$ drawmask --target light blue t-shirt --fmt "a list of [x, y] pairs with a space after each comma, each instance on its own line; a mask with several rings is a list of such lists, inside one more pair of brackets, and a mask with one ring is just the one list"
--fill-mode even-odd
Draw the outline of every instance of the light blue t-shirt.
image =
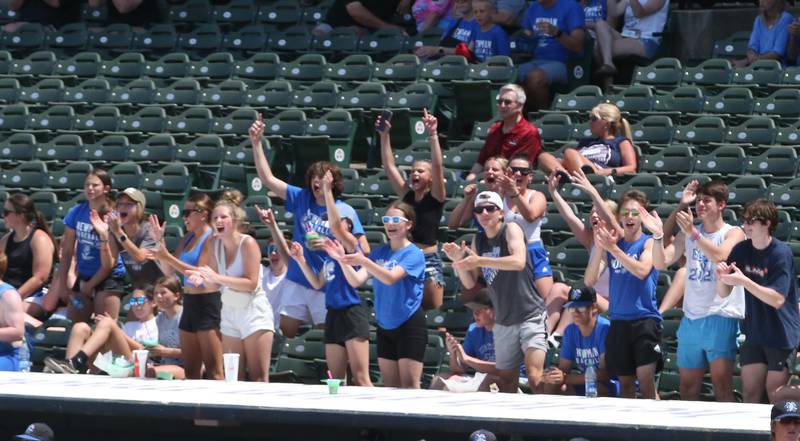
[[466, 354], [484, 361], [495, 361], [495, 354], [493, 332], [487, 330], [484, 326], [479, 327], [474, 323], [470, 324], [462, 345]]
[[475, 57], [482, 63], [491, 56], [501, 55], [510, 56], [510, 49], [508, 36], [504, 30], [499, 25], [494, 25], [490, 30], [485, 32], [481, 30], [477, 25], [472, 33], [469, 46], [470, 46]]
[[784, 11], [779, 18], [775, 25], [771, 28], [767, 27], [766, 23], [761, 15], [756, 16], [748, 45], [748, 49], [752, 50], [758, 55], [763, 55], [769, 53], [775, 53], [779, 55], [781, 62], [785, 62], [786, 49], [789, 36], [788, 29], [793, 20], [792, 15]]
[[[99, 239], [90, 221], [90, 210], [88, 202], [83, 202], [70, 209], [64, 218], [63, 224], [67, 227], [72, 228], [75, 232], [76, 246], [75, 255], [77, 262], [77, 270], [80, 277], [85, 279], [94, 276], [101, 267], [100, 246]], [[118, 277], [124, 276], [125, 270], [121, 257], [118, 257], [117, 263], [111, 274]]]
[[[659, 271], [654, 267], [643, 281], [631, 273], [608, 252], [607, 259], [609, 271], [610, 286], [609, 307], [609, 317], [613, 320], [636, 320], [646, 318], [654, 318], [660, 321], [662, 317], [658, 310], [656, 295], [656, 289]], [[646, 242], [651, 236], [643, 233], [638, 239], [630, 243], [620, 239], [617, 244], [623, 252], [634, 259], [639, 260]]]
[[324, 275], [326, 283], [324, 287], [326, 307], [330, 309], [343, 309], [353, 305], [361, 304], [361, 300], [355, 289], [347, 281], [342, 271], [340, 264], [329, 256], [325, 256], [321, 270]]
[[477, 22], [474, 20], [466, 20], [454, 17], [450, 17], [440, 21], [439, 25], [443, 30], [442, 38], [446, 38], [448, 35], [457, 40], [466, 43], [470, 41], [473, 32], [477, 26]]
[[[326, 208], [315, 203], [313, 194], [310, 190], [288, 185], [286, 193], [285, 210], [293, 214], [294, 223], [293, 232], [293, 239], [302, 244], [305, 258], [308, 264], [315, 272], [319, 272], [327, 255], [324, 251], [311, 251], [306, 247], [305, 238], [306, 232], [313, 231], [323, 237], [334, 239], [327, 216]], [[364, 230], [355, 211], [350, 205], [337, 200], [336, 205], [341, 217], [349, 217], [353, 222], [353, 228], [352, 233], [357, 236], [364, 234]], [[286, 277], [287, 279], [311, 289], [312, 287], [295, 261], [290, 258]]]
[[401, 249], [395, 251], [387, 244], [372, 252], [369, 257], [378, 264], [389, 270], [397, 266], [404, 268], [407, 275], [393, 285], [386, 285], [376, 278], [373, 278], [373, 283], [375, 298], [375, 311], [377, 321], [381, 328], [389, 330], [397, 328], [407, 321], [421, 306], [423, 289], [425, 267], [424, 254], [417, 246], [412, 243]]
[[573, 323], [566, 327], [564, 334], [560, 354], [561, 359], [570, 361], [574, 363], [574, 367], [578, 369], [581, 373], [585, 373], [589, 360], [596, 368], [600, 366], [600, 359], [601, 355], [605, 354], [605, 342], [610, 326], [609, 320], [602, 316], [598, 316], [595, 327], [589, 336], [583, 336], [580, 331], [579, 327]]
[[580, 4], [573, 0], [558, 0], [549, 7], [544, 7], [537, 0], [531, 3], [523, 19], [522, 28], [532, 32], [536, 41], [536, 47], [534, 51], [534, 58], [540, 60], [548, 60], [565, 62], [569, 58], [575, 54], [567, 49], [553, 36], [541, 34], [537, 30], [537, 23], [542, 21], [549, 22], [564, 33], [569, 34], [575, 29], [584, 27], [584, 11]]

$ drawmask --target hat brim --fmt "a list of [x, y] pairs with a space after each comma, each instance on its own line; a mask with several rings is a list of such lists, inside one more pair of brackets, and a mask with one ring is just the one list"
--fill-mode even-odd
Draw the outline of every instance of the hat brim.
[[800, 418], [800, 412], [793, 412], [789, 413], [787, 412], [773, 418], [773, 421], [779, 421], [786, 418]]
[[474, 311], [475, 310], [483, 309], [492, 308], [492, 305], [482, 304], [484, 303], [472, 302], [468, 302], [464, 304], [467, 308]]
[[576, 307], [589, 306], [594, 304], [594, 302], [584, 301], [570, 301], [572, 302], [567, 302], [564, 306], [564, 308], [571, 308]]
[[41, 441], [41, 438], [25, 434], [19, 434], [14, 437], [15, 440], [38, 441]]

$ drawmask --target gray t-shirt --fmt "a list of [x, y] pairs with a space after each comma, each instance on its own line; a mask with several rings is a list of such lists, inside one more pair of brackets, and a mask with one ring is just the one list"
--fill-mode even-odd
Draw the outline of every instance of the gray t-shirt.
[[[171, 318], [167, 317], [165, 312], [159, 312], [156, 318], [156, 322], [158, 329], [158, 336], [159, 344], [169, 348], [180, 348], [181, 346], [179, 327], [179, 323], [182, 315], [183, 310], [182, 305], [175, 316]], [[178, 358], [162, 358], [159, 364], [164, 365], [183, 365], [183, 360]]]
[[[490, 289], [490, 295], [496, 314], [496, 322], [505, 326], [509, 326], [522, 323], [545, 312], [544, 300], [535, 289], [533, 269], [530, 254], [525, 251], [526, 261], [525, 269], [521, 271], [508, 271], [482, 267], [481, 271], [487, 285]], [[507, 224], [504, 224], [497, 235], [492, 238], [488, 238], [485, 232], [481, 232], [476, 236], [475, 245], [479, 255], [487, 257], [504, 257], [510, 255], [506, 237]]]
[[[153, 284], [159, 278], [163, 276], [163, 273], [154, 260], [146, 260], [143, 262], [137, 262], [124, 248], [115, 236], [120, 252], [120, 254], [133, 287], [141, 289]], [[149, 235], [150, 223], [147, 221], [142, 221], [139, 226], [139, 229], [135, 237], [128, 238], [133, 244], [140, 248], [156, 248], [156, 241]]]

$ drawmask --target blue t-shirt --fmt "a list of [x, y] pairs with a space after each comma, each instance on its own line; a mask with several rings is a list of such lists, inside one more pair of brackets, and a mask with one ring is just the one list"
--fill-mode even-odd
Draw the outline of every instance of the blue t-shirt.
[[[661, 320], [661, 315], [657, 309], [656, 289], [659, 271], [654, 267], [643, 281], [631, 273], [608, 252], [607, 258], [610, 282], [609, 313], [611, 320], [636, 320], [646, 318], [653, 318]], [[617, 244], [624, 253], [639, 261], [646, 242], [651, 236], [643, 233], [638, 239], [630, 243], [620, 239]]]
[[484, 361], [495, 362], [495, 354], [493, 332], [487, 330], [484, 326], [479, 327], [473, 322], [469, 327], [466, 335], [462, 343], [462, 345], [466, 354]]
[[449, 36], [461, 42], [466, 43], [470, 41], [472, 33], [473, 33], [477, 26], [477, 22], [474, 20], [465, 20], [456, 18], [452, 18], [445, 21], [444, 19], [438, 24], [444, 31], [442, 35], [443, 39]]
[[620, 143], [629, 139], [619, 136], [613, 139], [593, 138], [585, 138], [579, 141], [577, 148], [582, 156], [588, 159], [601, 168], [610, 168], [622, 166], [622, 161]]
[[560, 353], [560, 358], [574, 363], [574, 367], [578, 369], [581, 373], [585, 373], [589, 360], [597, 369], [600, 365], [600, 361], [601, 355], [605, 354], [605, 342], [610, 326], [609, 320], [602, 316], [598, 316], [595, 327], [589, 336], [582, 336], [579, 328], [576, 324], [572, 323], [565, 329]]
[[[4, 357], [4, 359], [0, 361], [0, 371], [14, 371], [18, 370], [18, 348], [14, 347], [11, 343], [0, 341], [0, 357]], [[16, 289], [11, 285], [4, 282], [0, 282], [0, 296], [10, 289]]]
[[589, 0], [583, 8], [584, 15], [585, 19], [585, 23], [592, 23], [603, 20], [607, 20], [607, 0]]
[[[315, 272], [319, 272], [327, 255], [324, 251], [311, 251], [306, 247], [305, 238], [306, 232], [313, 231], [323, 237], [334, 238], [329, 225], [326, 208], [315, 203], [313, 194], [310, 190], [288, 185], [286, 192], [285, 210], [293, 214], [294, 221], [293, 234], [294, 240], [302, 244], [305, 258], [308, 264]], [[344, 202], [336, 201], [336, 205], [341, 217], [349, 217], [353, 222], [353, 228], [352, 233], [357, 236], [364, 234], [364, 230], [354, 209]], [[311, 286], [296, 262], [290, 258], [286, 278], [311, 290]]]
[[470, 46], [475, 57], [482, 63], [491, 56], [501, 55], [510, 56], [510, 49], [508, 36], [504, 30], [498, 25], [494, 25], [490, 30], [485, 32], [481, 30], [479, 26], [476, 26], [470, 40]]
[[342, 271], [340, 264], [329, 256], [325, 256], [321, 270], [324, 275], [326, 283], [324, 287], [326, 306], [329, 309], [343, 309], [353, 305], [361, 304], [361, 300], [355, 289], [347, 281]]
[[522, 28], [532, 32], [537, 41], [534, 51], [534, 58], [540, 60], [548, 60], [565, 62], [569, 58], [576, 54], [566, 49], [555, 37], [538, 33], [536, 23], [543, 21], [549, 22], [564, 33], [569, 34], [575, 29], [584, 27], [584, 14], [583, 9], [579, 3], [573, 0], [558, 0], [549, 7], [544, 7], [537, 0], [531, 3], [523, 19]]
[[778, 310], [763, 302], [745, 289], [745, 317], [742, 323], [742, 331], [746, 336], [746, 342], [768, 347], [786, 349], [797, 347], [800, 340], [800, 315], [796, 287], [796, 269], [792, 251], [786, 243], [773, 238], [768, 247], [762, 250], [755, 249], [749, 239], [735, 245], [728, 258], [728, 263], [735, 262], [737, 267], [756, 284], [773, 289], [785, 297], [785, 302]]
[[401, 249], [395, 251], [387, 244], [372, 252], [369, 257], [378, 264], [389, 270], [397, 266], [404, 268], [407, 275], [393, 285], [386, 285], [376, 278], [373, 278], [373, 283], [375, 298], [375, 311], [378, 324], [384, 329], [390, 330], [399, 327], [404, 323], [421, 307], [425, 267], [424, 254], [417, 246], [412, 243]]
[[[75, 232], [76, 245], [75, 255], [77, 262], [77, 267], [78, 275], [84, 279], [94, 276], [101, 267], [100, 246], [99, 239], [90, 221], [90, 210], [88, 202], [83, 202], [70, 209], [64, 218], [63, 223], [66, 227], [72, 228]], [[117, 263], [112, 271], [112, 275], [120, 277], [125, 274], [125, 269], [121, 257], [118, 257]]]
[[748, 49], [753, 50], [757, 55], [761, 55], [769, 53], [775, 53], [779, 55], [781, 61], [785, 62], [786, 49], [788, 41], [789, 35], [788, 29], [794, 19], [791, 14], [784, 11], [779, 18], [775, 25], [771, 28], [767, 27], [766, 23], [761, 15], [756, 16], [748, 45]]

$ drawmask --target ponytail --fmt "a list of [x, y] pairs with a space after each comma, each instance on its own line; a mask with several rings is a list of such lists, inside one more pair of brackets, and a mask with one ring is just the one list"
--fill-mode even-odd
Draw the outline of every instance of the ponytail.
[[620, 125], [619, 129], [618, 134], [626, 138], [632, 142], [633, 140], [633, 136], [631, 128], [629, 122], [624, 118], [620, 118]]

